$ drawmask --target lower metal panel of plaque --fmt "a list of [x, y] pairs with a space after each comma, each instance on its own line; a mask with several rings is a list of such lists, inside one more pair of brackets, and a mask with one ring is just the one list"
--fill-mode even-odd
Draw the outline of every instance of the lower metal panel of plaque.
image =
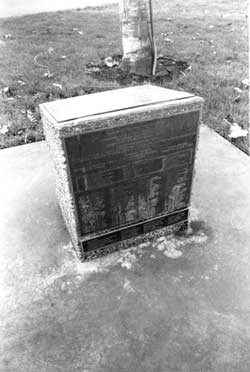
[[119, 249], [119, 246], [115, 247], [117, 242], [118, 243], [128, 239], [135, 238], [141, 235], [149, 233], [154, 231], [160, 229], [176, 225], [177, 228], [172, 230], [176, 232], [187, 229], [188, 221], [188, 209], [184, 209], [186, 210], [177, 211], [173, 213], [155, 218], [151, 220], [138, 223], [138, 224], [129, 226], [115, 231], [104, 234], [98, 237], [93, 238], [81, 242], [82, 259], [90, 259], [99, 256], [105, 255], [105, 254]]

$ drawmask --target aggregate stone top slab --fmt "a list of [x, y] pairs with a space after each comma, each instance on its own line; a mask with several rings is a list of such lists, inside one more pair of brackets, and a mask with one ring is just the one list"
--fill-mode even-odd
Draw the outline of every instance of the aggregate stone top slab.
[[141, 85], [143, 86], [125, 88], [87, 95], [65, 99], [47, 103], [43, 105], [56, 121], [57, 122], [64, 122], [70, 120], [117, 111], [164, 102], [194, 97], [192, 94], [185, 92], [177, 91], [150, 85]]

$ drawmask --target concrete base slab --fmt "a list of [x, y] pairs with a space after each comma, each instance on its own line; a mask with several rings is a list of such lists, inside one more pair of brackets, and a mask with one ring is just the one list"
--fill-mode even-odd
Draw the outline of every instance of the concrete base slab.
[[1, 260], [0, 283], [1, 330], [0, 357], [0, 372], [67, 372], [71, 371], [78, 372], [208, 372], [248, 372], [250, 368], [250, 197], [249, 189], [250, 179], [249, 157], [207, 128], [202, 127], [196, 166], [196, 174], [192, 200], [192, 231], [188, 236], [166, 237], [92, 262], [80, 263], [74, 253], [56, 201], [52, 168], [46, 146], [44, 142], [7, 149], [0, 152], [0, 250]]

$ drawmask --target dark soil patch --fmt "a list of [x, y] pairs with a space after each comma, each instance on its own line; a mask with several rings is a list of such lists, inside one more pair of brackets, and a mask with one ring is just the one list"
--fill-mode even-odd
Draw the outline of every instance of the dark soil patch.
[[114, 55], [108, 58], [110, 58], [108, 65], [105, 58], [99, 63], [91, 62], [86, 65], [86, 72], [91, 75], [91, 76], [103, 81], [114, 81], [122, 85], [130, 85], [134, 83], [153, 82], [158, 83], [162, 83], [166, 81], [170, 81], [180, 76], [181, 75], [185, 75], [185, 70], [189, 69], [189, 64], [185, 61], [177, 60], [171, 57], [160, 55], [157, 60], [157, 66], [155, 75], [143, 76], [123, 71], [120, 66], [122, 59], [122, 55]]

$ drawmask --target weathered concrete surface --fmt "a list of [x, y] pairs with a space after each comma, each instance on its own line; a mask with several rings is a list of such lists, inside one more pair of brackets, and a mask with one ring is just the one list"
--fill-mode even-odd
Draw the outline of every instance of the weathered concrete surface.
[[118, 253], [91, 263], [80, 263], [72, 252], [67, 234], [55, 198], [53, 175], [45, 143], [39, 143], [0, 151], [0, 229], [1, 280], [0, 297], [1, 316], [0, 372], [118, 372], [208, 372], [248, 372], [250, 368], [250, 177], [249, 157], [203, 126], [197, 161], [197, 172], [194, 185], [192, 214], [194, 233], [185, 238], [167, 239]]

